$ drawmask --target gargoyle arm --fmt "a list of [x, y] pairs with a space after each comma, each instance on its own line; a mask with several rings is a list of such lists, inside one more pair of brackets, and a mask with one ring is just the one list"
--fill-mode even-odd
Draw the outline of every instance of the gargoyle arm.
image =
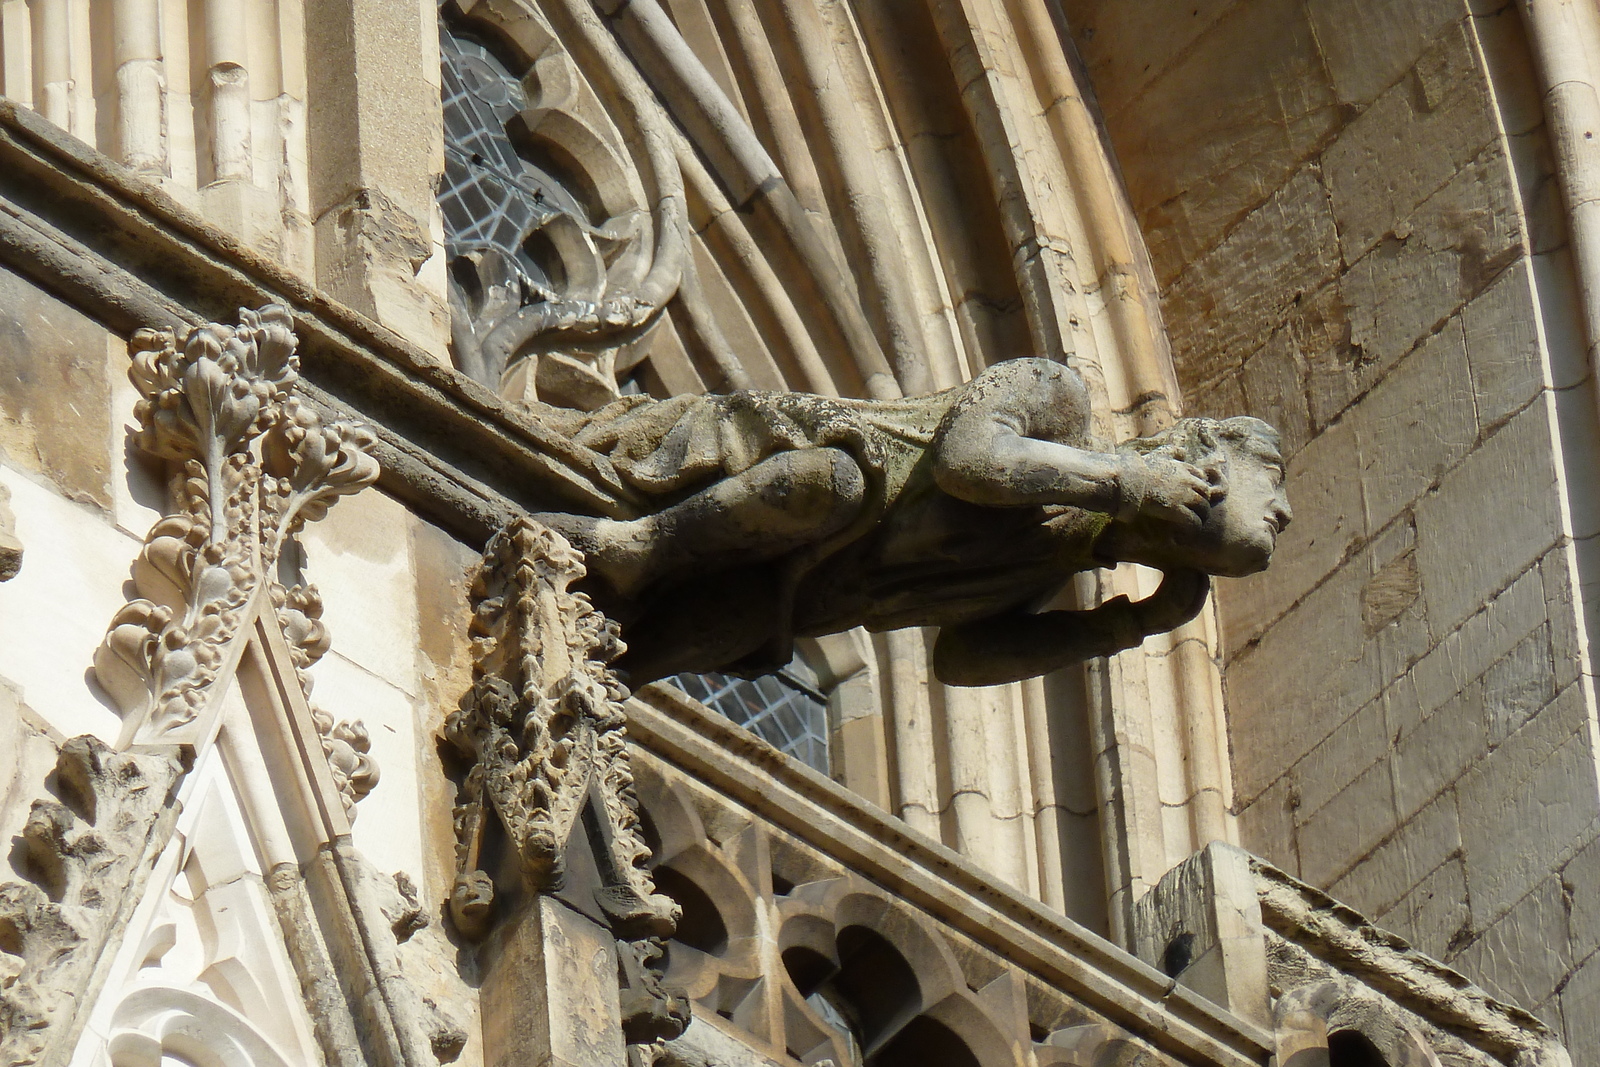
[[1193, 618], [1203, 606], [1210, 587], [1209, 576], [1196, 570], [1167, 571], [1157, 592], [1135, 603], [1120, 595], [1091, 610], [1060, 610], [1034, 614], [1018, 611], [941, 628], [933, 650], [934, 673], [943, 683], [960, 686], [997, 685], [1034, 677], [1090, 658], [1110, 655], [1138, 645], [1149, 634], [1168, 632]]
[[984, 506], [1068, 505], [1115, 514], [1122, 506], [1121, 480], [1131, 457], [1087, 450], [1065, 442], [1087, 440], [1091, 404], [1081, 379], [1069, 368], [1038, 359], [997, 364], [973, 383], [970, 393], [949, 412], [935, 447], [934, 478], [941, 489], [954, 497]]

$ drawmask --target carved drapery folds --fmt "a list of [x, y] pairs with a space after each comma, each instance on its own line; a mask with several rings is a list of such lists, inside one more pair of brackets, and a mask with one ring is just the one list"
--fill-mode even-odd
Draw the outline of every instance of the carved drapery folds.
[[[575, 905], [597, 915], [618, 939], [619, 979], [624, 1005], [623, 1028], [631, 1042], [673, 1038], [687, 1022], [687, 1004], [659, 989], [656, 966], [661, 940], [674, 932], [679, 907], [657, 891], [644, 865], [650, 854], [641, 832], [632, 774], [624, 738], [626, 689], [607, 665], [624, 651], [616, 626], [570, 587], [585, 574], [581, 555], [559, 534], [529, 519], [518, 518], [490, 541], [473, 595], [476, 656], [473, 687], [447, 722], [447, 736], [470, 763], [456, 811], [458, 875], [449, 911], [460, 933], [481, 940], [495, 920], [495, 882], [484, 869], [486, 836], [502, 833], [526, 893], [590, 894]], [[566, 885], [568, 847], [593, 848], [598, 884]]]
[[[368, 486], [379, 474], [368, 431], [342, 422], [325, 424], [320, 414], [293, 395], [299, 368], [289, 311], [271, 304], [258, 311], [240, 309], [238, 327], [212, 323], [183, 331], [141, 330], [133, 337], [130, 377], [138, 390], [136, 446], [177, 465], [174, 508], [151, 529], [132, 571], [137, 595], [118, 612], [94, 661], [96, 678], [124, 714], [123, 744], [193, 743], [217, 677], [224, 675], [243, 647], [237, 638], [256, 612], [271, 610], [284, 630], [302, 686], [309, 692], [307, 670], [329, 647], [319, 597], [312, 587], [282, 584], [276, 565], [285, 542], [307, 522], [321, 518], [335, 500]], [[348, 807], [377, 782], [363, 727], [319, 713], [316, 724]]]

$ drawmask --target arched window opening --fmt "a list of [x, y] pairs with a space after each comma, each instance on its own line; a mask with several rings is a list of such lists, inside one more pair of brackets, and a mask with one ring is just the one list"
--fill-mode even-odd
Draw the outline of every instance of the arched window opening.
[[827, 698], [820, 690], [816, 672], [797, 654], [790, 664], [778, 672], [749, 680], [716, 673], [699, 675], [683, 674], [667, 679], [671, 684], [790, 755], [825, 774], [830, 772]]
[[880, 1050], [866, 1061], [868, 1067], [925, 1067], [936, 1064], [940, 1067], [981, 1067], [977, 1057], [953, 1030], [929, 1016], [919, 1016], [905, 1026]]
[[1330, 1067], [1390, 1067], [1388, 1062], [1373, 1042], [1364, 1034], [1355, 1030], [1342, 1030], [1329, 1035], [1328, 1047]]
[[726, 923], [709, 894], [689, 878], [669, 866], [658, 866], [652, 872], [657, 890], [667, 895], [679, 904], [681, 912], [672, 940], [713, 956], [722, 954], [727, 949], [729, 937]]

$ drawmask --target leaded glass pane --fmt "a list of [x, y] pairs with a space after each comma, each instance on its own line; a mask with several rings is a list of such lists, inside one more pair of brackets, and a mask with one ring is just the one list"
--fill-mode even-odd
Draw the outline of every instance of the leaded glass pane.
[[666, 679], [692, 697], [756, 734], [783, 752], [824, 773], [829, 773], [828, 731], [826, 701], [816, 687], [816, 676], [798, 657], [783, 671], [751, 680], [713, 673], [701, 675], [685, 674]]

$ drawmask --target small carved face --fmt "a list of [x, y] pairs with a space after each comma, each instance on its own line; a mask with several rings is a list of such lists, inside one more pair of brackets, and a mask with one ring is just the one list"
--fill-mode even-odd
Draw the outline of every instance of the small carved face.
[[1278, 535], [1291, 521], [1292, 513], [1284, 491], [1284, 463], [1275, 441], [1259, 433], [1226, 434], [1220, 446], [1225, 457], [1226, 495], [1214, 505], [1205, 525], [1214, 542], [1215, 557], [1208, 569], [1223, 576], [1240, 577], [1265, 569], [1275, 548]]

